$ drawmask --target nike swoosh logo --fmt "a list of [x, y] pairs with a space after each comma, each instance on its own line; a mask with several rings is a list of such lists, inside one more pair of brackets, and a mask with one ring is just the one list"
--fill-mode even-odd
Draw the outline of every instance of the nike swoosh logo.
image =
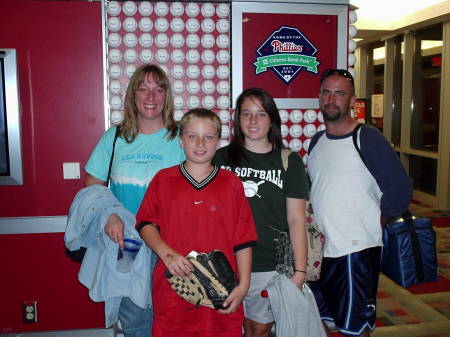
[[194, 201], [194, 204], [197, 205], [203, 202], [203, 200], [199, 201]]

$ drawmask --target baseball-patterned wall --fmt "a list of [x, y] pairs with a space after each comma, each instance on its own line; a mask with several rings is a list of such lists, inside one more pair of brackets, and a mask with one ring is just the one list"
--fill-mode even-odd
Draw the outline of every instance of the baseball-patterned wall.
[[[164, 69], [171, 80], [174, 97], [175, 111], [175, 119], [179, 120], [185, 112], [192, 108], [201, 107], [209, 108], [217, 113], [221, 119], [223, 128], [220, 146], [228, 145], [230, 138], [231, 117], [230, 102], [230, 41], [230, 3], [217, 3], [133, 1], [108, 1], [105, 6], [106, 14], [106, 29], [108, 92], [110, 120], [113, 124], [121, 123], [123, 116], [123, 99], [129, 79], [139, 64], [146, 63], [157, 63]], [[317, 109], [279, 110], [282, 122], [282, 133], [285, 145], [301, 155], [306, 163], [307, 151], [311, 137], [318, 131], [324, 129], [322, 113]], [[356, 33], [355, 26], [349, 25], [349, 53], [348, 62], [349, 70], [353, 72], [355, 42], [351, 39]], [[353, 24], [356, 20], [355, 13], [350, 11], [349, 22]]]
[[225, 145], [229, 139], [230, 107], [229, 93], [230, 89], [230, 4], [165, 2], [131, 1], [122, 2], [110, 1], [106, 6], [108, 74], [108, 91], [110, 106], [110, 118], [112, 123], [119, 123], [123, 117], [123, 99], [127, 84], [137, 66], [143, 63], [155, 63], [161, 66], [171, 80], [175, 107], [175, 119], [179, 120], [188, 109], [199, 107], [208, 108], [218, 113], [223, 124], [223, 132], [221, 145]]

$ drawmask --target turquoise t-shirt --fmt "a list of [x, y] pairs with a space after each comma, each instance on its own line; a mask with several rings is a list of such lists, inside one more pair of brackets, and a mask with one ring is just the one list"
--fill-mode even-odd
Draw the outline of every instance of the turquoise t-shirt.
[[[110, 187], [113, 193], [124, 206], [134, 214], [136, 214], [139, 207], [150, 182], [158, 171], [164, 168], [177, 165], [186, 159], [184, 153], [180, 146], [178, 136], [171, 140], [167, 140], [167, 129], [164, 128], [157, 132], [152, 134], [139, 134], [132, 143], [127, 143], [123, 138], [118, 138], [115, 145], [115, 149], [110, 178]], [[113, 126], [104, 133], [92, 153], [85, 167], [86, 172], [100, 180], [106, 181], [112, 152], [112, 146], [117, 126]]]

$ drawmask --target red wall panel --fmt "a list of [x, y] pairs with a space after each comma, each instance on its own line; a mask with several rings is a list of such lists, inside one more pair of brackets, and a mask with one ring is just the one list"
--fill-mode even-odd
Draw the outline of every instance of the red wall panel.
[[75, 193], [82, 185], [83, 180], [63, 180], [62, 162], [79, 162], [83, 166], [96, 142], [104, 129], [101, 15], [101, 3], [81, 1], [46, 1], [2, 0], [0, 4], [0, 12], [2, 16], [0, 23], [0, 48], [17, 48], [20, 92], [20, 98], [22, 106], [22, 141], [24, 180], [24, 186], [0, 186], [0, 217], [14, 216], [65, 215]]
[[[2, 256], [2, 271], [0, 291], [0, 333], [9, 333], [25, 331], [38, 331], [95, 328], [104, 328], [104, 320], [103, 303], [93, 303], [88, 297], [88, 290], [79, 283], [77, 276], [79, 264], [70, 261], [64, 254], [63, 233], [43, 234], [6, 235], [0, 236], [0, 256]], [[37, 301], [38, 323], [24, 323], [22, 319], [22, 305], [23, 301]]]
[[[242, 13], [248, 21], [242, 25], [243, 31], [243, 66], [243, 88], [256, 87], [260, 87], [269, 91], [273, 97], [280, 98], [316, 98], [319, 91], [319, 75], [324, 69], [336, 67], [337, 44], [338, 38], [338, 19], [336, 15], [300, 14], [279, 14], [279, 15], [263, 13]], [[287, 84], [277, 77], [271, 69], [257, 75], [256, 76], [254, 62], [256, 61], [257, 51], [267, 38], [283, 26], [297, 28], [317, 50], [315, 56], [320, 64], [318, 68], [318, 74], [306, 71], [303, 67], [293, 81]]]
[[[62, 162], [79, 162], [82, 168], [104, 128], [103, 92], [102, 13], [102, 2], [75, 1], [1, 0], [0, 5], [0, 48], [15, 48], [17, 52], [20, 90], [24, 184], [20, 186], [0, 186], [0, 217], [18, 217], [66, 215], [73, 197], [83, 185], [84, 174], [80, 180], [63, 180]], [[104, 326], [103, 304], [91, 302], [87, 290], [78, 282], [77, 275], [79, 265], [70, 261], [65, 255], [62, 233], [49, 234], [26, 234], [0, 235], [0, 253], [2, 257], [0, 283], [0, 333], [69, 329], [96, 328]], [[22, 322], [22, 301], [38, 301], [38, 323], [26, 324]]]

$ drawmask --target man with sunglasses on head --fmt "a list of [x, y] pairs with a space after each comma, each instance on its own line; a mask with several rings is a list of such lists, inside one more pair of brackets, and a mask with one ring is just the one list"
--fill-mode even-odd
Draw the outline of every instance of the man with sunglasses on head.
[[352, 336], [369, 336], [375, 327], [376, 311], [376, 296], [382, 247], [382, 227], [391, 220], [401, 215], [408, 207], [412, 192], [412, 184], [395, 152], [380, 132], [372, 126], [364, 125], [356, 130], [357, 147], [353, 141], [353, 132], [359, 123], [351, 117], [351, 110], [356, 100], [353, 76], [345, 69], [328, 69], [321, 74], [319, 99], [320, 109], [323, 115], [326, 129], [313, 137], [309, 148], [308, 173], [311, 183], [310, 197], [316, 219], [325, 236], [324, 257], [320, 280], [312, 285], [322, 318], [327, 323], [334, 324], [341, 334]]

